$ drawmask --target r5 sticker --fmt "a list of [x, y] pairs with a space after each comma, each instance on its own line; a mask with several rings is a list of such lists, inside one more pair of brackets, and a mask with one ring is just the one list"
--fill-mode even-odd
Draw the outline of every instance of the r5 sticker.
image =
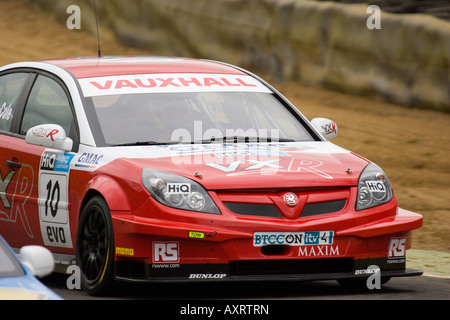
[[179, 261], [179, 243], [174, 241], [172, 242], [153, 242], [153, 263], [178, 263]]
[[406, 242], [407, 238], [405, 237], [399, 237], [395, 238], [391, 238], [389, 243], [388, 254], [388, 258], [404, 258], [406, 255]]

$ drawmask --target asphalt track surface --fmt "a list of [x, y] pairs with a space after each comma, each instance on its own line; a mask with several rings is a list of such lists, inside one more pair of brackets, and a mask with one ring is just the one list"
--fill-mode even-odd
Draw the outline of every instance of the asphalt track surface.
[[91, 297], [81, 290], [68, 290], [66, 283], [69, 275], [55, 274], [41, 281], [66, 300], [117, 300], [190, 301], [194, 302], [209, 301], [238, 300], [243, 304], [247, 300], [255, 301], [276, 300], [397, 300], [405, 301], [418, 300], [450, 300], [450, 277], [424, 276], [393, 278], [379, 289], [355, 288], [342, 287], [335, 281], [293, 282], [263, 282], [251, 283], [247, 282], [227, 283], [187, 283], [124, 285], [119, 288], [117, 292], [105, 297]]

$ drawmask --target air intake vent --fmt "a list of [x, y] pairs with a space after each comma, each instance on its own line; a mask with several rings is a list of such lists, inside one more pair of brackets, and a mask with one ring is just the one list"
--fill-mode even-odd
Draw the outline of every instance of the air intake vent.
[[229, 202], [224, 202], [224, 204], [228, 209], [234, 213], [243, 215], [256, 216], [271, 217], [278, 218], [282, 218], [281, 214], [274, 205], [264, 204], [237, 203]]
[[[224, 202], [224, 205], [232, 212], [236, 214], [251, 216], [269, 217], [276, 218], [283, 218], [283, 216], [280, 212], [275, 205], [265, 204], [243, 203], [228, 202]], [[329, 201], [306, 204], [304, 207], [300, 217], [307, 217], [330, 213], [341, 211], [345, 206], [347, 200], [343, 199], [341, 200]]]
[[341, 200], [333, 201], [306, 204], [301, 214], [301, 217], [305, 217], [318, 215], [330, 213], [337, 212], [343, 209], [346, 203], [345, 199]]

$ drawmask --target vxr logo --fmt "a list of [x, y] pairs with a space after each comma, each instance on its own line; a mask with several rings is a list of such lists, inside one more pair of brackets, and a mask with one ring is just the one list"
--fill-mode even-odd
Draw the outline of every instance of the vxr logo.
[[[27, 234], [30, 238], [34, 238], [33, 234], [28, 221], [25, 210], [25, 205], [32, 192], [34, 180], [34, 172], [31, 166], [23, 164], [18, 174], [17, 182], [14, 194], [11, 203], [10, 202], [7, 196], [7, 190], [13, 179], [16, 174], [16, 171], [9, 171], [4, 178], [0, 171], [0, 196], [4, 209], [8, 209], [7, 212], [0, 210], [0, 220], [15, 223], [19, 217]], [[20, 197], [23, 201], [16, 201], [16, 197]]]
[[257, 172], [260, 170], [271, 170], [268, 172], [308, 172], [326, 179], [333, 179], [333, 177], [320, 169], [317, 169], [323, 165], [323, 162], [318, 160], [308, 160], [293, 158], [276, 158], [278, 159], [260, 160], [250, 159], [234, 161], [227, 165], [223, 165], [216, 163], [206, 163], [205, 165], [227, 173], [230, 175], [234, 175], [243, 174], [251, 172]]
[[6, 194], [6, 190], [8, 187], [12, 179], [16, 172], [14, 171], [13, 171], [8, 172], [8, 173], [4, 179], [0, 174], [0, 197], [3, 203], [3, 207], [7, 209], [11, 208], [9, 201], [7, 198]]

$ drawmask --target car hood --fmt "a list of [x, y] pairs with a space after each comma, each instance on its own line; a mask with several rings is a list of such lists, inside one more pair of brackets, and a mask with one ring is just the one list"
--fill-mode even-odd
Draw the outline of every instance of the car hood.
[[175, 173], [199, 182], [206, 188], [211, 190], [224, 189], [277, 188], [340, 186], [352, 186], [356, 185], [361, 172], [369, 162], [361, 157], [329, 142], [300, 142], [298, 143], [213, 144], [185, 145], [145, 146], [106, 148], [104, 155], [96, 155], [102, 159], [97, 163], [101, 165], [114, 160], [125, 162], [126, 166], [133, 165], [143, 168], [151, 168]]

